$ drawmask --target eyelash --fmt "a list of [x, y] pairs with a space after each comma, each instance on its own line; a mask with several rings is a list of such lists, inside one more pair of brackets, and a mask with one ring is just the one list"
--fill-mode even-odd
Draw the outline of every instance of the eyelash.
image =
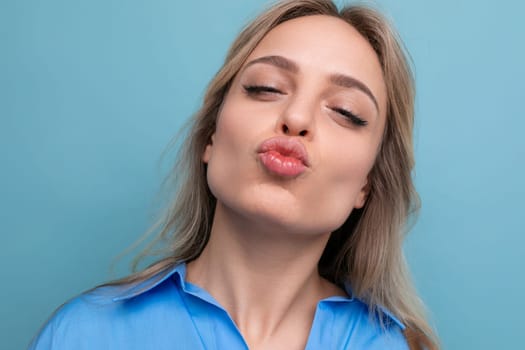
[[[277, 89], [270, 86], [258, 85], [244, 85], [243, 87], [245, 91], [248, 95], [255, 95], [267, 93], [272, 94], [284, 94], [283, 92]], [[337, 113], [338, 113], [355, 125], [361, 127], [367, 126], [368, 122], [351, 112], [342, 108], [334, 107], [330, 109]]]
[[250, 94], [251, 95], [255, 95], [263, 93], [267, 93], [284, 94], [283, 92], [277, 89], [270, 86], [258, 85], [245, 85], [243, 87], [246, 93]]
[[342, 108], [334, 107], [335, 108], [330, 108], [335, 112], [336, 112], [340, 114], [351, 122], [357, 126], [362, 127], [366, 126], [368, 123], [367, 121], [363, 119], [351, 112], [347, 110]]

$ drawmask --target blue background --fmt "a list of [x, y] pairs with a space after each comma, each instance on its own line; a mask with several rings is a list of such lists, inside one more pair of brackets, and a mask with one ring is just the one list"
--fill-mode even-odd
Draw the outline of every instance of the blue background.
[[[4, 349], [23, 349], [48, 315], [66, 299], [109, 278], [125, 274], [128, 258], [121, 260], [112, 276], [108, 270], [114, 258], [149, 228], [159, 204], [155, 200], [162, 179], [172, 162], [170, 154], [159, 164], [160, 155], [183, 122], [196, 110], [206, 85], [220, 65], [227, 48], [241, 26], [262, 9], [266, 1], [209, 1], [21, 0], [0, 2], [0, 279], [0, 337]], [[375, 3], [394, 21], [415, 61], [417, 83], [416, 182], [423, 204], [419, 219], [407, 241], [406, 250], [417, 287], [428, 306], [445, 349], [519, 349], [523, 342], [525, 302], [525, 243], [524, 212], [525, 148], [523, 103], [525, 99], [525, 27], [521, 2], [450, 1], [382, 0]]]

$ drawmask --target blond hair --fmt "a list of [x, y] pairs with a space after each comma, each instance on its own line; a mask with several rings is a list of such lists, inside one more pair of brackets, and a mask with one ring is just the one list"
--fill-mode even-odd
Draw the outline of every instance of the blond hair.
[[348, 6], [339, 11], [331, 0], [294, 0], [278, 2], [259, 16], [244, 29], [233, 43], [221, 68], [208, 86], [201, 108], [193, 117], [185, 144], [180, 148], [178, 161], [171, 173], [176, 189], [172, 203], [151, 229], [160, 233], [143, 256], [150, 255], [154, 246], [160, 246], [162, 259], [142, 271], [115, 282], [119, 284], [141, 281], [178, 263], [192, 261], [198, 257], [208, 241], [216, 200], [209, 190], [206, 179], [206, 166], [200, 159], [215, 130], [219, 109], [232, 81], [250, 54], [267, 33], [281, 23], [294, 18], [312, 15], [326, 15], [341, 19], [356, 29], [372, 46], [380, 60], [387, 93], [387, 118], [382, 143], [375, 163], [369, 175], [370, 191], [364, 208], [354, 211], [340, 228], [333, 232], [319, 263], [319, 273], [334, 283], [351, 283], [353, 294], [367, 302], [373, 312], [380, 312], [380, 307], [385, 307], [406, 325], [405, 335], [411, 349], [438, 349], [436, 337], [425, 319], [423, 305], [414, 290], [408, 274], [402, 248], [408, 217], [418, 209], [418, 198], [413, 185], [411, 174], [414, 164], [412, 136], [414, 117], [414, 82], [403, 45], [387, 20], [375, 10], [362, 6]]

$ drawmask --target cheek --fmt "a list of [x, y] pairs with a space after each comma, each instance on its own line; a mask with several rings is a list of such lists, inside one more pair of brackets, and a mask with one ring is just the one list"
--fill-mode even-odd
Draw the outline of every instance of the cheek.
[[[317, 185], [318, 191], [312, 194], [312, 202], [315, 196], [319, 204], [318, 208], [323, 208], [323, 213], [332, 223], [333, 230], [338, 227], [347, 219], [353, 209], [361, 207], [366, 199], [366, 188], [368, 181], [368, 175], [375, 161], [376, 151], [374, 146], [367, 143], [347, 142], [339, 143], [339, 147], [326, 150], [327, 156], [323, 158], [323, 162], [319, 165], [322, 169], [322, 174], [318, 177], [319, 181]], [[355, 150], [365, 150], [360, 152]]]
[[375, 134], [338, 132], [340, 133], [335, 133], [327, 134], [322, 143], [324, 146], [323, 153], [325, 154], [323, 167], [336, 185], [346, 188], [346, 192], [350, 191], [353, 192], [361, 190], [366, 184], [368, 175], [374, 164], [378, 150], [379, 138]]
[[253, 137], [260, 128], [260, 118], [256, 118], [256, 113], [248, 108], [244, 102], [240, 101], [240, 97], [234, 94], [226, 100], [220, 111], [217, 121], [215, 136], [217, 143], [222, 146], [235, 148], [236, 147], [241, 147], [245, 150], [248, 142], [253, 141]]
[[232, 133], [228, 128], [224, 128], [222, 123], [218, 125], [211, 144], [207, 146], [202, 159], [207, 163], [207, 178], [209, 187], [213, 194], [217, 197], [217, 191], [221, 191], [221, 187], [228, 186], [228, 181], [224, 181], [238, 171], [236, 168], [237, 164], [236, 160], [238, 157], [237, 153], [239, 149], [238, 143]]
[[231, 108], [229, 103], [225, 103], [221, 111], [217, 121], [217, 127], [212, 139], [212, 144], [207, 146], [202, 159], [208, 164], [207, 171], [207, 175], [208, 185], [213, 194], [218, 198], [226, 196], [230, 193], [236, 193], [236, 188], [243, 180], [243, 174], [249, 174], [252, 172], [247, 168], [253, 165], [248, 160], [252, 159], [254, 134], [253, 125], [251, 128], [243, 112], [238, 108]]
[[346, 188], [346, 191], [354, 192], [358, 192], [366, 185], [368, 174], [373, 165], [374, 157], [364, 154], [360, 154], [344, 155], [336, 157], [335, 161], [338, 167], [334, 167], [333, 176], [333, 181], [340, 186]]

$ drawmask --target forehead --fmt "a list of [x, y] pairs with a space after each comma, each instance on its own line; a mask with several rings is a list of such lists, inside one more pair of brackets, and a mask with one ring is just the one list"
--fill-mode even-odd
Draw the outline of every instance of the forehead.
[[299, 66], [300, 74], [319, 75], [341, 74], [348, 75], [365, 83], [372, 91], [377, 98], [380, 105], [386, 105], [386, 92], [381, 65], [375, 52], [366, 39], [354, 28], [349, 24], [338, 18], [324, 15], [314, 15], [296, 18], [282, 23], [268, 32], [250, 55], [247, 62], [260, 57], [274, 55], [283, 56], [295, 62]]

